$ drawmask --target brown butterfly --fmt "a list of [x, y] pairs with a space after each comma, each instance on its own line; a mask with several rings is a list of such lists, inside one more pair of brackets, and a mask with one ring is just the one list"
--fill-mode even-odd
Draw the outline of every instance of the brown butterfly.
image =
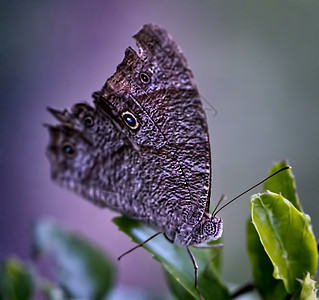
[[95, 107], [82, 103], [74, 105], [71, 112], [49, 109], [61, 124], [49, 127], [51, 139], [47, 152], [51, 165], [51, 177], [60, 184], [73, 190], [100, 206], [106, 206], [127, 216], [141, 221], [153, 227], [161, 233], [171, 242], [186, 247], [194, 265], [195, 273], [195, 286], [197, 290], [197, 264], [188, 246], [199, 246], [204, 243], [221, 237], [223, 230], [223, 223], [221, 218], [216, 217], [217, 205], [213, 214], [209, 212], [211, 173], [211, 160], [207, 121], [199, 93], [194, 81], [193, 75], [181, 51], [165, 30], [148, 23], [135, 36], [139, 50], [138, 54], [130, 47], [126, 50], [124, 59], [118, 66], [116, 72], [106, 82], [101, 91], [93, 93]]

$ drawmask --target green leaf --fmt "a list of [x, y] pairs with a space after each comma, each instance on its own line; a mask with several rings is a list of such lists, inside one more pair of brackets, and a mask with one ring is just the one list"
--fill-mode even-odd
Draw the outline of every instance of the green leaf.
[[[281, 280], [278, 280], [273, 277], [273, 266], [270, 259], [264, 249], [261, 243], [258, 235], [252, 223], [251, 219], [249, 219], [247, 225], [247, 244], [249, 256], [252, 264], [254, 282], [257, 289], [264, 299], [285, 299], [287, 293]], [[291, 170], [285, 170], [268, 180], [264, 184], [264, 191], [269, 190], [277, 193], [290, 200], [297, 209], [301, 211], [301, 207], [296, 192], [296, 188], [293, 176]], [[281, 162], [274, 165], [272, 169], [270, 170], [269, 175], [273, 174], [283, 168], [289, 165], [285, 162]]]
[[318, 299], [316, 295], [317, 295], [316, 282], [310, 278], [310, 275], [308, 271], [307, 274], [303, 281], [302, 282], [302, 288], [300, 296], [300, 300], [316, 300]]
[[19, 260], [15, 258], [11, 258], [1, 262], [0, 267], [0, 300], [25, 300], [32, 299], [34, 288], [34, 281], [33, 276], [31, 272], [27, 266]]
[[173, 295], [178, 299], [193, 299], [194, 297], [172, 276], [169, 272], [165, 271], [165, 274], [167, 282]]
[[274, 277], [282, 280], [288, 293], [292, 293], [298, 291], [301, 287], [297, 279], [303, 278], [303, 274], [307, 272], [314, 274], [317, 266], [318, 258], [317, 247], [310, 223], [310, 217], [307, 215], [298, 211], [291, 203], [280, 195], [272, 193], [265, 193], [252, 196], [251, 201], [251, 214], [253, 222], [264, 248], [272, 262], [274, 269]]
[[53, 222], [48, 220], [42, 220], [37, 222], [34, 231], [34, 246], [37, 253], [48, 252], [54, 255], [56, 259], [58, 271], [57, 279], [72, 297], [77, 298], [90, 299], [95, 300], [104, 299], [112, 286], [114, 281], [114, 268], [109, 258], [100, 250], [94, 245], [79, 235], [70, 232]]
[[[180, 287], [174, 283], [173, 292], [178, 295], [192, 295], [193, 298], [198, 298], [198, 295], [194, 287], [194, 269], [190, 258], [185, 248], [180, 246], [175, 245], [166, 240], [162, 234], [149, 241], [143, 247], [151, 253], [155, 259], [159, 261], [164, 268], [171, 276], [168, 280], [170, 281], [170, 285], [172, 285], [171, 280], [176, 280], [180, 286]], [[198, 283], [198, 287], [205, 299], [229, 299], [228, 289], [222, 284], [216, 268], [212, 262], [213, 255], [218, 255], [219, 249], [199, 249], [191, 248], [194, 254], [199, 267], [198, 272], [199, 276]], [[119, 217], [112, 220], [119, 228], [122, 231], [132, 238], [137, 243], [141, 243], [156, 233], [155, 231], [148, 226], [140, 222], [124, 217]], [[186, 291], [184, 294], [180, 288], [183, 287]], [[190, 299], [189, 296], [185, 299]]]
[[[283, 171], [268, 180], [264, 184], [263, 191], [269, 190], [274, 193], [281, 194], [285, 198], [289, 200], [299, 211], [302, 211], [298, 196], [296, 192], [296, 186], [295, 182], [294, 177], [290, 169]], [[283, 168], [289, 166], [286, 162], [283, 161], [274, 165], [269, 174], [270, 175]]]
[[256, 288], [261, 295], [263, 300], [274, 300], [272, 299], [282, 300], [286, 299], [287, 293], [284, 286], [282, 281], [278, 280], [273, 277], [273, 272], [274, 268], [260, 241], [258, 234], [250, 218], [247, 223], [247, 245], [249, 257], [252, 265], [254, 282]]

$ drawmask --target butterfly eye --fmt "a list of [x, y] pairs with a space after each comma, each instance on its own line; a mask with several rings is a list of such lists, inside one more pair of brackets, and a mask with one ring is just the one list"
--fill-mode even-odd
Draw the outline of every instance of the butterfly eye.
[[204, 233], [210, 236], [214, 234], [215, 232], [215, 226], [210, 222], [206, 222], [204, 226]]
[[122, 117], [126, 125], [130, 128], [134, 130], [138, 128], [139, 126], [139, 124], [136, 117], [130, 112], [128, 111], [126, 111], [122, 113]]
[[68, 142], [64, 142], [62, 146], [62, 150], [65, 156], [69, 158], [71, 158], [75, 157], [76, 153], [76, 151], [75, 147], [72, 143]]
[[94, 124], [93, 118], [89, 116], [87, 116], [86, 118], [85, 116], [84, 122], [86, 127], [92, 127]]
[[150, 82], [150, 78], [149, 75], [143, 72], [141, 73], [140, 74], [140, 80], [144, 83], [149, 83]]

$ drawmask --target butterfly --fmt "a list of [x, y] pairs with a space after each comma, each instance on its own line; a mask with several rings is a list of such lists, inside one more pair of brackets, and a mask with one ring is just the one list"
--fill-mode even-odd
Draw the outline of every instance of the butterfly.
[[189, 246], [199, 247], [203, 244], [221, 238], [223, 231], [223, 220], [215, 215], [235, 198], [218, 210], [220, 200], [213, 213], [209, 212], [212, 173], [210, 147], [207, 122], [200, 95], [196, 86], [193, 75], [180, 49], [165, 30], [155, 25], [147, 24], [134, 36], [139, 52], [130, 47], [126, 49], [124, 59], [118, 66], [115, 73], [108, 79], [100, 91], [93, 93], [94, 106], [84, 103], [77, 103], [69, 110], [48, 109], [59, 122], [56, 126], [49, 125], [50, 141], [46, 152], [51, 165], [51, 178], [59, 184], [72, 190], [101, 207], [107, 207], [131, 218], [144, 222], [159, 231], [153, 237], [161, 233], [172, 243], [186, 247], [194, 265], [195, 275], [195, 287], [200, 295], [197, 285], [197, 264]]
[[91, 107], [85, 104], [76, 104], [71, 112], [50, 110], [62, 124], [50, 127], [51, 141], [48, 149], [52, 178], [102, 206], [107, 206], [128, 216], [142, 221], [162, 231], [170, 241], [183, 246], [195, 245], [220, 238], [222, 231], [222, 220], [209, 214], [209, 208], [211, 173], [210, 148], [207, 122], [201, 99], [192, 74], [181, 51], [165, 30], [155, 25], [147, 24], [134, 37], [139, 48], [139, 55], [130, 47], [126, 50], [124, 59], [118, 66], [115, 74], [108, 79], [101, 90], [93, 94], [95, 107]]

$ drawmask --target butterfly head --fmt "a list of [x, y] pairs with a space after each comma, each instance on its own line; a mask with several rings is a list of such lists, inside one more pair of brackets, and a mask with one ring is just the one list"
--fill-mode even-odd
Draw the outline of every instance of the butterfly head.
[[185, 228], [185, 230], [181, 230], [181, 232], [175, 236], [174, 243], [180, 244], [185, 246], [192, 245], [197, 245], [211, 241], [219, 239], [222, 235], [223, 231], [223, 220], [206, 212], [205, 212], [201, 220], [197, 224], [193, 226], [191, 230]]

